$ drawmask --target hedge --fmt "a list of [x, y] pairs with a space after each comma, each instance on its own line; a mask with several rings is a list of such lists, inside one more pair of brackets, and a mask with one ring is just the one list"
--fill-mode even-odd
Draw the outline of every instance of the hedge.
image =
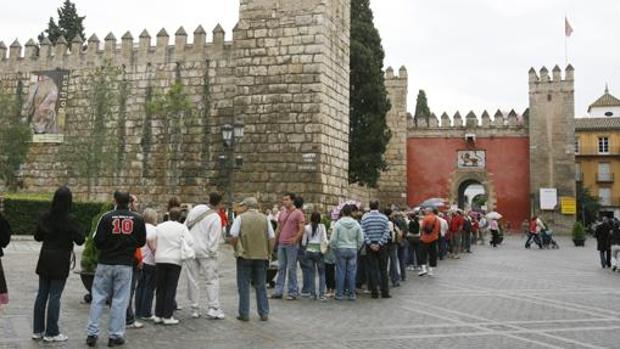
[[[7, 194], [4, 198], [4, 214], [11, 226], [14, 235], [34, 235], [38, 219], [51, 207], [52, 194]], [[105, 204], [100, 202], [73, 202], [71, 211], [83, 228], [90, 229], [92, 218], [97, 215]]]

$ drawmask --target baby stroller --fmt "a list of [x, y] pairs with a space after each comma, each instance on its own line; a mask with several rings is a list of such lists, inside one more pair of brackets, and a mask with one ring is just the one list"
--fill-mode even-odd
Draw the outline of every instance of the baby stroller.
[[542, 244], [544, 248], [551, 249], [559, 249], [559, 245], [557, 243], [553, 238], [553, 231], [551, 230], [542, 230], [541, 232]]

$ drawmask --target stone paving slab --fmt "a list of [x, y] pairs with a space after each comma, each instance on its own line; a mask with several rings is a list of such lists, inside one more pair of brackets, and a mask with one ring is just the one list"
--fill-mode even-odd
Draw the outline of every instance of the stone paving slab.
[[[597, 254], [592, 245], [585, 249], [572, 247], [569, 240], [560, 238], [561, 250], [524, 250], [521, 238], [513, 237], [497, 250], [486, 246], [478, 246], [471, 255], [464, 256], [460, 261], [442, 261], [434, 278], [411, 276], [403, 286], [392, 290], [393, 299], [373, 301], [366, 295], [360, 295], [357, 302], [321, 302], [305, 299], [294, 301], [270, 301], [271, 314], [269, 323], [259, 322], [254, 313], [250, 323], [240, 323], [234, 319], [237, 302], [234, 263], [229, 246], [222, 246], [220, 275], [222, 291], [221, 300], [228, 317], [225, 321], [191, 320], [187, 310], [177, 312], [182, 325], [175, 327], [146, 325], [145, 329], [128, 331], [126, 348], [319, 348], [334, 349], [367, 347], [402, 348], [620, 348], [620, 274], [598, 268]], [[3, 260], [8, 277], [11, 304], [0, 313], [0, 349], [53, 347], [83, 348], [84, 330], [88, 314], [88, 305], [79, 302], [85, 293], [78, 276], [72, 274], [68, 281], [62, 301], [61, 330], [70, 337], [69, 343], [46, 345], [30, 341], [33, 302], [36, 294], [37, 280], [34, 270], [40, 244], [24, 239], [10, 245]], [[182, 306], [186, 303], [186, 286], [182, 279], [178, 299]], [[105, 337], [107, 316], [103, 316], [102, 329]], [[106, 337], [98, 346], [104, 347]]]

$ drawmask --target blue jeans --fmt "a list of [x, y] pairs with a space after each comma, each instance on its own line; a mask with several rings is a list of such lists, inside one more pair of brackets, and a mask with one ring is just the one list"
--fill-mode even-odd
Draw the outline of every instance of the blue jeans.
[[136, 317], [141, 318], [147, 318], [152, 316], [153, 301], [156, 284], [156, 267], [153, 265], [144, 264], [139, 278], [135, 296]]
[[288, 272], [288, 295], [295, 297], [298, 295], [297, 278], [297, 261], [298, 247], [291, 245], [280, 245], [278, 248], [278, 273], [275, 290], [275, 294], [279, 296], [283, 295], [286, 278]]
[[308, 271], [307, 269], [309, 284], [309, 293], [313, 296], [317, 296], [316, 289], [316, 274], [318, 271], [319, 281], [319, 296], [321, 297], [325, 295], [326, 282], [325, 275], [325, 269], [324, 256], [317, 252], [306, 252], [306, 259], [308, 263]]
[[349, 292], [350, 299], [355, 299], [356, 274], [357, 264], [357, 249], [341, 248], [339, 249], [335, 249], [336, 261], [336, 297], [340, 299], [344, 298], [345, 284]]
[[406, 271], [407, 263], [409, 256], [409, 243], [405, 238], [398, 247], [398, 254], [400, 269], [400, 276], [402, 281], [406, 281]]
[[394, 243], [387, 244], [387, 248], [389, 257], [389, 271], [390, 279], [393, 285], [399, 284], [400, 279], [399, 264], [400, 264], [398, 254], [398, 245]]
[[99, 336], [100, 332], [100, 321], [103, 311], [106, 307], [106, 300], [112, 299], [108, 331], [110, 338], [123, 338], [125, 331], [126, 310], [128, 306], [133, 270], [132, 266], [118, 265], [109, 265], [99, 264], [97, 267], [91, 293], [92, 293], [92, 300], [90, 309], [89, 322], [87, 328], [87, 336]]
[[310, 285], [312, 282], [310, 276], [310, 271], [311, 263], [308, 259], [306, 249], [305, 247], [300, 246], [298, 249], [298, 255], [297, 257], [302, 274], [302, 288], [301, 293], [311, 293]]
[[263, 260], [253, 260], [237, 258], [237, 284], [239, 296], [239, 316], [243, 318], [248, 318], [250, 310], [250, 286], [253, 282], [256, 292], [256, 296], [257, 308], [259, 316], [265, 316], [269, 314], [269, 308], [266, 285], [266, 272], [269, 261]]
[[[60, 309], [60, 299], [67, 279], [51, 279], [41, 276], [39, 278], [39, 287], [34, 308], [33, 333], [44, 333], [45, 336], [52, 337], [60, 334], [58, 324]], [[47, 306], [47, 327], [45, 321], [46, 311]]]

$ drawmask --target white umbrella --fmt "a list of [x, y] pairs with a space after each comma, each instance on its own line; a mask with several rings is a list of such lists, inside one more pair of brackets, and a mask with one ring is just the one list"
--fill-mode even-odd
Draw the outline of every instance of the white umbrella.
[[494, 220], [498, 220], [502, 218], [503, 216], [499, 213], [495, 211], [486, 214], [486, 218], [489, 219]]

